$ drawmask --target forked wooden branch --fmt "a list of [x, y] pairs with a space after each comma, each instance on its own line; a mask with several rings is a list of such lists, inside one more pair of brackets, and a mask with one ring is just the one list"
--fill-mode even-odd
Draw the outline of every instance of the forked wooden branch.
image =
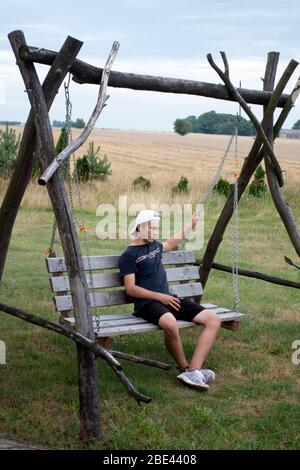
[[[209, 240], [199, 270], [200, 279], [203, 287], [205, 287], [212, 265], [214, 258], [219, 246], [223, 239], [223, 235], [232, 215], [233, 209], [233, 190], [232, 190], [221, 213]], [[260, 136], [258, 134], [249, 153], [243, 164], [238, 181], [238, 200], [240, 199], [248, 184], [255, 170], [262, 160], [265, 152]], [[266, 130], [272, 121], [273, 115], [277, 105], [278, 100], [282, 93], [297, 65], [297, 61], [291, 61], [286, 68], [278, 82], [264, 113], [264, 117], [262, 123], [263, 128]], [[275, 124], [273, 131], [273, 137], [276, 139], [296, 100], [299, 83], [297, 82], [292, 92], [289, 96], [285, 106], [281, 112]]]
[[[221, 51], [220, 53], [225, 67], [225, 72], [222, 71], [216, 64], [213, 59], [211, 54], [207, 54], [208, 61], [212, 67], [218, 74], [225, 84], [229, 92], [236, 100], [241, 106], [252, 122], [256, 129], [258, 134], [261, 139], [264, 146], [271, 159], [273, 168], [280, 186], [283, 186], [284, 182], [283, 181], [282, 171], [271, 146], [265, 134], [264, 130], [262, 126], [247, 104], [238, 91], [233, 85], [230, 80], [229, 75], [229, 69], [227, 60], [225, 52]], [[297, 65], [299, 63], [295, 61]]]
[[1, 311], [18, 318], [55, 332], [71, 339], [76, 343], [93, 352], [95, 356], [105, 360], [111, 367], [125, 387], [130, 395], [137, 401], [147, 403], [151, 401], [151, 398], [142, 394], [136, 390], [122, 370], [122, 366], [113, 356], [113, 355], [104, 348], [78, 332], [71, 330], [64, 326], [29, 313], [15, 307], [4, 304], [0, 301], [0, 311]]
[[113, 63], [119, 48], [119, 43], [115, 41], [111, 49], [109, 56], [105, 65], [101, 79], [97, 102], [92, 114], [86, 126], [78, 139], [74, 140], [57, 155], [49, 166], [40, 177], [38, 181], [39, 185], [46, 185], [49, 180], [62, 163], [65, 160], [81, 146], [86, 140], [95, 126], [97, 120], [106, 104], [105, 104], [109, 97], [106, 93], [109, 76]]

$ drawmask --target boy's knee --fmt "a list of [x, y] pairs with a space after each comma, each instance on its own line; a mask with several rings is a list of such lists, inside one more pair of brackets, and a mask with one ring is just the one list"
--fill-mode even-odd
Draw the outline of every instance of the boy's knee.
[[174, 316], [170, 313], [170, 316], [164, 318], [162, 317], [159, 323], [159, 325], [167, 336], [177, 337], [179, 333], [179, 330], [177, 321]]
[[207, 310], [200, 312], [197, 317], [197, 323], [201, 323], [202, 324], [206, 327], [210, 327], [212, 328], [219, 329], [221, 325], [221, 320], [218, 314], [217, 314], [211, 310]]
[[219, 316], [219, 315], [212, 311], [211, 310], [211, 315], [209, 317], [208, 321], [208, 325], [217, 329], [219, 329], [221, 325], [221, 320]]

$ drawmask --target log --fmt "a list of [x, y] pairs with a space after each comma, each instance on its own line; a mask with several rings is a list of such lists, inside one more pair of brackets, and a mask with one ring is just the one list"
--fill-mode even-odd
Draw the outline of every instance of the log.
[[296, 264], [289, 258], [285, 256], [284, 257], [285, 262], [291, 266], [295, 267], [295, 268], [300, 270], [300, 265]]
[[138, 356], [122, 352], [112, 350], [108, 350], [109, 353], [114, 357], [115, 357], [133, 362], [137, 363], [141, 363], [147, 365], [157, 367], [166, 370], [170, 370], [172, 366], [168, 364], [141, 356]]
[[[199, 271], [200, 278], [203, 288], [205, 287], [213, 261], [219, 246], [222, 241], [224, 233], [233, 213], [233, 189], [232, 189], [208, 242]], [[249, 153], [245, 160], [238, 179], [238, 199], [239, 201], [257, 167], [263, 159], [263, 152], [260, 147], [262, 143], [259, 136], [257, 136]], [[278, 99], [281, 95], [294, 70], [294, 64], [289, 63], [274, 91], [271, 99], [265, 110], [262, 125], [263, 129], [266, 130], [276, 108]], [[278, 136], [281, 128], [294, 104], [293, 96], [295, 87], [287, 101], [286, 106], [280, 115], [274, 127], [274, 140]]]
[[[23, 132], [23, 133], [16, 165], [11, 179], [0, 209], [0, 281], [1, 283], [12, 232], [18, 210], [31, 177], [33, 165], [35, 158], [36, 137], [33, 114], [31, 110]], [[47, 105], [47, 109], [49, 110], [58, 91], [74, 59], [78, 53], [83, 43], [74, 38], [68, 36], [61, 49], [52, 64], [43, 84], [43, 91]]]
[[[72, 211], [68, 199], [63, 178], [60, 173], [55, 173], [47, 187], [52, 204], [59, 231], [65, 258], [67, 262], [77, 330], [86, 337], [94, 340], [94, 335], [91, 314], [91, 310], [86, 279], [84, 272], [80, 247]], [[55, 152], [52, 130], [49, 119], [48, 111], [43, 92], [34, 65], [21, 59], [19, 55], [19, 48], [26, 43], [23, 31], [14, 31], [8, 35], [13, 50], [26, 88], [34, 116], [38, 144], [37, 151], [39, 161], [42, 171], [50, 164]], [[80, 352], [78, 356], [78, 367], [82, 369], [79, 384], [85, 385], [80, 391], [80, 438], [85, 441], [91, 441], [100, 437], [99, 395], [98, 397], [96, 363], [94, 354], [90, 351], [78, 346]]]
[[[264, 159], [268, 184], [273, 201], [276, 208], [286, 229], [287, 233], [294, 248], [300, 258], [300, 234], [290, 206], [284, 199], [274, 171], [272, 163], [267, 152], [264, 152]], [[268, 76], [268, 67], [267, 65], [264, 81], [264, 91], [272, 91], [275, 83]], [[267, 136], [273, 146], [273, 125], [271, 125], [267, 132]], [[300, 86], [295, 91], [293, 95], [293, 99], [295, 101], [300, 92]]]
[[[229, 93], [224, 85], [198, 81], [156, 76], [112, 71], [109, 79], [108, 86], [118, 88], [122, 88], [180, 94], [184, 94], [208, 97], [222, 100], [235, 101]], [[103, 69], [91, 65], [83, 61], [76, 59], [71, 68], [71, 72], [73, 75], [73, 80], [78, 83], [96, 84], [100, 84]], [[21, 49], [20, 55], [23, 60], [34, 62], [47, 65], [51, 65], [55, 59], [57, 52], [39, 48], [26, 46]], [[262, 105], [267, 105], [271, 97], [271, 93], [255, 90], [239, 88], [239, 93], [247, 103]], [[284, 94], [279, 98], [277, 106], [281, 108], [285, 107], [289, 95]]]
[[[243, 269], [239, 267], [238, 274], [239, 275], [258, 279], [275, 284], [293, 288], [300, 289], [300, 283], [298, 282], [285, 279], [273, 276], [266, 274], [260, 272]], [[211, 268], [225, 272], [232, 273], [232, 267], [224, 265], [219, 263], [213, 262]], [[200, 266], [203, 260], [197, 259], [195, 263], [196, 266]]]
[[79, 345], [91, 351], [98, 357], [106, 361], [116, 374], [119, 379], [124, 385], [128, 392], [138, 403], [141, 402], [149, 403], [151, 399], [137, 391], [126, 376], [122, 370], [122, 365], [115, 359], [111, 353], [97, 344], [97, 342], [90, 340], [79, 333], [64, 326], [27, 312], [21, 309], [0, 302], [0, 311], [1, 311], [30, 323], [49, 330], [64, 336], [74, 341], [78, 347]]
[[119, 48], [119, 43], [115, 41], [113, 45], [105, 66], [102, 76], [97, 101], [91, 116], [87, 124], [78, 139], [71, 142], [57, 155], [49, 166], [41, 176], [37, 182], [41, 185], [45, 185], [51, 177], [64, 161], [80, 147], [84, 144], [94, 127], [104, 107], [106, 102], [109, 97], [106, 93], [108, 80], [112, 65]]

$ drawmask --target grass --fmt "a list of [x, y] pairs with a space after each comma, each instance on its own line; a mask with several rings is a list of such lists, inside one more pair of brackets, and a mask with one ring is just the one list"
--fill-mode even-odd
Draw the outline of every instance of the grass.
[[[100, 449], [300, 449], [299, 367], [291, 363], [293, 341], [300, 338], [299, 294], [297, 290], [243, 277], [239, 279], [241, 310], [247, 314], [236, 334], [222, 329], [216, 343], [207, 360], [207, 366], [216, 370], [217, 378], [207, 394], [184, 387], [176, 378], [176, 368], [167, 372], [145, 366], [123, 362], [126, 374], [139, 391], [152, 397], [151, 404], [139, 406], [126, 392], [106, 363], [99, 362], [98, 367], [103, 439], [91, 448]], [[0, 339], [5, 341], [7, 349], [7, 365], [0, 365], [0, 434], [49, 446], [68, 449], [86, 448], [79, 440], [77, 372], [75, 346], [68, 339], [0, 313]], [[46, 197], [36, 190], [33, 183], [24, 200], [15, 225], [3, 280], [0, 286], [0, 300], [56, 321], [57, 315], [53, 308], [49, 283], [44, 260], [44, 253], [49, 244], [53, 215]], [[284, 254], [295, 260], [295, 253], [269, 196], [261, 200], [248, 199], [245, 195], [239, 206], [240, 243], [239, 250], [240, 266], [300, 282], [300, 272], [287, 265], [283, 259]], [[161, 361], [170, 362], [161, 331], [142, 335], [121, 336], [115, 339], [114, 348], [129, 353], [149, 356]], [[129, 189], [130, 181], [124, 172], [114, 181], [111, 195], [108, 183], [86, 187], [82, 192], [87, 196], [86, 223], [92, 232], [99, 219], [95, 215], [95, 203], [100, 200], [114, 200], [115, 194], [122, 193], [126, 182], [131, 200], [138, 200], [140, 193], [134, 193]], [[203, 300], [231, 308], [233, 304], [232, 275], [212, 270], [205, 291]], [[126, 240], [100, 240], [90, 238], [90, 254], [118, 253], [128, 245]], [[214, 195], [205, 212], [205, 247], [225, 200]], [[231, 265], [231, 228], [229, 225], [215, 261]], [[286, 185], [285, 195], [293, 209], [296, 219], [300, 220], [300, 201], [297, 186]], [[191, 356], [197, 337], [197, 328], [182, 331], [187, 354]], [[142, 200], [148, 204], [158, 199], [164, 200], [166, 189], [154, 187]], [[181, 176], [177, 173], [168, 182], [170, 188]], [[201, 190], [192, 195], [194, 202], [201, 199]], [[194, 253], [201, 259], [205, 248]], [[5, 184], [0, 181], [0, 195], [4, 192]]]
[[[291, 343], [299, 337], [299, 316], [297, 291], [247, 278], [240, 278], [240, 291], [242, 310], [247, 316], [236, 333], [221, 330], [217, 343], [208, 358], [207, 365], [217, 372], [217, 380], [208, 393], [204, 394], [186, 388], [177, 381], [175, 368], [168, 372], [124, 362], [125, 372], [138, 390], [153, 397], [151, 404], [139, 406], [128, 396], [106, 363], [99, 363], [99, 388], [104, 439], [92, 447], [102, 449], [241, 449], [299, 448], [300, 436], [299, 426], [300, 408], [298, 397], [300, 384], [298, 367], [291, 363]], [[77, 375], [75, 347], [69, 340], [5, 315], [1, 313], [1, 338], [7, 344], [7, 365], [0, 368], [1, 432], [8, 436], [60, 448], [84, 448], [79, 439]], [[4, 278], [0, 290], [2, 300], [53, 320], [58, 319], [52, 307], [48, 278], [44, 264], [44, 251], [48, 243], [52, 217], [50, 210], [22, 208], [19, 214], [13, 236]], [[285, 265], [282, 259], [283, 254], [294, 256], [270, 202], [242, 201], [240, 223], [241, 236], [240, 247], [241, 266], [265, 271], [299, 281], [299, 273]], [[164, 348], [162, 332], [143, 335], [118, 337], [113, 345], [116, 349], [153, 357], [166, 362], [170, 360]], [[232, 307], [231, 275], [212, 270], [207, 286], [205, 300]], [[120, 252], [126, 245], [126, 241], [110, 241], [106, 243], [91, 238], [91, 253]], [[215, 197], [206, 218], [205, 233], [206, 241], [223, 201]], [[230, 263], [230, 231], [227, 233], [217, 258], [219, 262]], [[187, 353], [191, 356], [198, 333], [193, 329], [182, 332]], [[90, 227], [98, 220], [89, 211], [86, 215]], [[272, 230], [272, 245], [269, 237]]]

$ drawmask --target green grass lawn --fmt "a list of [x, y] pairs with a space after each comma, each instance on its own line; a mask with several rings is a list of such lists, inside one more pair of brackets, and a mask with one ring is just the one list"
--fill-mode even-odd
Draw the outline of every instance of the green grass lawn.
[[[292, 342], [300, 337], [300, 306], [298, 290], [267, 283], [240, 276], [241, 311], [247, 314], [236, 333], [222, 329], [206, 365], [215, 370], [218, 377], [207, 394], [187, 388], [177, 380], [175, 366], [168, 372], [145, 366], [123, 362], [125, 372], [138, 390], [152, 397], [152, 403], [139, 406], [127, 393], [107, 364], [99, 360], [98, 366], [103, 438], [94, 448], [105, 449], [300, 449], [300, 367], [292, 364]], [[75, 345], [67, 339], [16, 319], [0, 312], [0, 339], [7, 343], [7, 365], [0, 365], [0, 408], [1, 434], [59, 448], [84, 448], [79, 438], [77, 372]], [[55, 321], [58, 316], [54, 310], [44, 258], [44, 253], [49, 243], [53, 211], [44, 209], [21, 209], [14, 231], [3, 281], [0, 286], [0, 300]], [[255, 201], [244, 198], [240, 207], [240, 266], [300, 282], [300, 272], [286, 265], [283, 260], [284, 254], [296, 260], [296, 256], [280, 220], [270, 200]], [[115, 338], [114, 349], [147, 356], [170, 363], [161, 332]], [[202, 300], [233, 308], [233, 295], [231, 275], [212, 270]], [[126, 247], [126, 241], [101, 241], [91, 238], [89, 251], [94, 254], [119, 252]], [[205, 239], [206, 243], [224, 201], [214, 196], [205, 215]], [[229, 226], [215, 261], [226, 264], [231, 264], [231, 234]], [[193, 328], [181, 332], [188, 355], [192, 354], [199, 330]], [[291, 202], [296, 216], [300, 221], [299, 196], [294, 191]], [[90, 210], [86, 215], [88, 227], [95, 227], [98, 219]], [[203, 249], [195, 254], [201, 258]]]

